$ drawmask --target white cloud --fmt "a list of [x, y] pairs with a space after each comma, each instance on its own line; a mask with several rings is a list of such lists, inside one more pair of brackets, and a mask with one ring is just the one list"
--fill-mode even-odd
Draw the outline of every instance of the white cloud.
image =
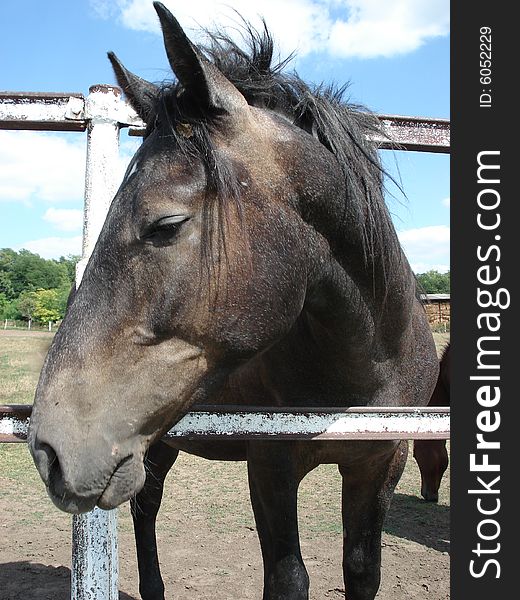
[[83, 220], [83, 211], [76, 209], [58, 209], [50, 207], [43, 216], [43, 219], [54, 226], [58, 230], [70, 232], [79, 230], [82, 228]]
[[77, 201], [83, 197], [85, 165], [85, 136], [75, 136], [32, 132], [34, 131], [0, 131], [0, 201], [12, 201], [30, 203], [35, 198], [49, 202]]
[[[265, 0], [260, 4], [245, 0], [200, 0], [190, 3], [183, 0], [162, 0], [195, 40], [196, 36], [193, 30], [216, 25], [237, 26], [237, 12], [252, 23], [257, 25], [259, 15], [263, 16], [284, 54], [297, 50], [299, 56], [314, 52], [326, 52], [333, 56], [365, 58], [386, 57], [414, 51], [430, 38], [447, 35], [449, 31], [449, 0]], [[114, 4], [114, 0], [91, 0], [91, 5], [101, 18], [109, 18], [116, 14], [123, 25], [128, 28], [159, 33], [158, 20], [150, 0], [119, 0]]]
[[443, 225], [437, 226], [430, 226], [405, 230], [398, 232], [398, 236], [401, 243], [414, 272], [421, 273], [433, 269], [443, 272], [449, 270], [450, 240], [450, 227]]
[[344, 0], [339, 2], [349, 12], [348, 16], [343, 16], [335, 21], [331, 29], [328, 44], [329, 53], [343, 57], [356, 57], [363, 58], [386, 57], [412, 52], [418, 48], [429, 38], [447, 35], [449, 31], [449, 0]]
[[31, 240], [18, 245], [14, 250], [26, 249], [48, 259], [51, 258], [57, 258], [71, 254], [74, 255], [81, 255], [82, 245], [82, 235], [67, 238], [57, 237], [50, 237], [37, 240]]
[[450, 197], [449, 197], [442, 199], [442, 205], [446, 207], [450, 207]]

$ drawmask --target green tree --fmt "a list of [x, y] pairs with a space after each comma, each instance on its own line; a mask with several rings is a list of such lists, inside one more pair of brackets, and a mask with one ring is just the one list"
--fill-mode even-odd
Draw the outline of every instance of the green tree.
[[0, 319], [2, 319], [9, 318], [5, 316], [8, 309], [10, 303], [5, 293], [1, 292], [0, 293]]
[[18, 299], [16, 304], [19, 315], [26, 320], [31, 321], [34, 319], [35, 313], [37, 306], [37, 297], [35, 291], [26, 291], [21, 294]]
[[67, 285], [57, 289], [57, 298], [60, 315], [59, 319], [62, 319], [64, 317], [67, 306], [69, 296], [72, 290], [72, 287], [74, 284], [70, 285]]
[[68, 255], [67, 257], [61, 256], [58, 263], [64, 265], [67, 271], [68, 278], [71, 283], [75, 281], [76, 266], [81, 257], [76, 255]]
[[46, 290], [41, 289], [31, 293], [35, 300], [35, 304], [33, 314], [35, 319], [42, 323], [54, 322], [59, 320], [63, 316], [60, 310], [60, 300], [58, 290], [54, 289]]
[[424, 293], [432, 294], [439, 293], [450, 293], [450, 272], [445, 273], [441, 273], [435, 270], [431, 270], [425, 273], [417, 275], [417, 279]]
[[2, 248], [0, 252], [0, 317], [31, 320], [35, 318], [42, 322], [55, 321], [63, 318], [72, 284], [75, 280], [75, 270], [79, 257], [70, 255], [66, 257], [62, 256], [59, 260], [45, 259], [27, 250], [15, 251], [9, 248]]
[[0, 271], [10, 271], [13, 262], [16, 257], [17, 253], [13, 250], [9, 248], [2, 248], [0, 251]]
[[0, 292], [0, 320], [9, 319], [16, 319], [20, 317], [17, 307], [17, 300], [10, 300], [4, 293]]

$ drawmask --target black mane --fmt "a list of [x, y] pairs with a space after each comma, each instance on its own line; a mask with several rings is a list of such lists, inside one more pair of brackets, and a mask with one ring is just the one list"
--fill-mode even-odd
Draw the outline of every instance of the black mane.
[[[274, 47], [273, 40], [265, 24], [261, 32], [244, 22], [242, 34], [246, 49], [242, 48], [222, 31], [207, 32], [208, 43], [198, 48], [238, 89], [250, 105], [279, 113], [316, 138], [335, 156], [343, 172], [346, 186], [345, 213], [355, 214], [363, 235], [365, 262], [382, 261], [387, 278], [398, 269], [402, 269], [403, 255], [383, 197], [383, 172], [375, 143], [369, 140], [371, 136], [385, 137], [379, 119], [360, 105], [349, 104], [345, 99], [347, 86], [324, 85], [312, 86], [303, 81], [295, 72], [284, 72], [292, 57], [273, 63]], [[204, 114], [183, 96], [180, 82], [161, 84], [154, 114], [149, 122], [148, 133], [158, 124], [185, 154], [202, 157], [207, 170], [209, 189], [216, 192], [217, 202], [208, 203], [207, 214], [217, 210], [220, 233], [217, 247], [225, 252], [223, 217], [227, 202], [233, 198], [237, 204], [239, 190], [231, 169], [216, 153], [210, 135], [218, 115]], [[208, 248], [213, 242], [210, 232], [206, 231], [204, 237], [207, 241], [203, 246], [207, 258], [211, 254]], [[189, 126], [190, 136], [185, 135], [184, 126]]]

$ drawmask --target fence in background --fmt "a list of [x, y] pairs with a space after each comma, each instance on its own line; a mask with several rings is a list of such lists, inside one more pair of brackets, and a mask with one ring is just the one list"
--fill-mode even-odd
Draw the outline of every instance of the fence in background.
[[[87, 145], [82, 258], [77, 267], [76, 281], [80, 280], [118, 186], [117, 175], [120, 129], [129, 126], [133, 135], [140, 135], [144, 125], [133, 111], [122, 99], [119, 88], [106, 85], [95, 85], [90, 88], [88, 94], [0, 92], [0, 129], [87, 132]], [[188, 414], [168, 435], [195, 437], [256, 438], [261, 437], [272, 439], [278, 436], [295, 439], [408, 439], [449, 437], [449, 409], [371, 409], [270, 411], [246, 411], [239, 407], [226, 407], [227, 413], [210, 410]], [[118, 600], [118, 574], [116, 512], [96, 509], [90, 513], [73, 517], [73, 544], [71, 598], [75, 600]], [[382, 149], [408, 150], [449, 153], [450, 143], [450, 125], [448, 120], [400, 116], [380, 115], [386, 136], [375, 140]], [[31, 407], [0, 407], [0, 442], [24, 441]]]
[[39, 322], [28, 320], [29, 321], [22, 320], [4, 319], [2, 322], [2, 329], [7, 330], [17, 330], [40, 331], [45, 331], [49, 332], [56, 331], [59, 326], [59, 322], [54, 322], [50, 321], [45, 324]]

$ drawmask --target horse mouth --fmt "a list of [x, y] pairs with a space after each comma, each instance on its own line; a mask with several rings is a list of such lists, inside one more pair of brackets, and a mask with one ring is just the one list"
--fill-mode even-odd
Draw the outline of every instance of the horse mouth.
[[137, 494], [144, 485], [145, 477], [144, 464], [131, 454], [124, 458], [118, 463], [101, 492], [97, 491], [85, 494], [71, 491], [68, 485], [59, 477], [52, 473], [47, 486], [48, 493], [52, 501], [60, 510], [73, 514], [79, 514], [89, 512], [97, 506], [102, 509], [107, 510], [113, 509]]
[[110, 510], [115, 508], [132, 497], [139, 492], [144, 485], [145, 479], [145, 472], [143, 462], [135, 460], [135, 455], [129, 455], [121, 460], [112, 474], [104, 490], [97, 500], [96, 504], [100, 508], [106, 510]]

